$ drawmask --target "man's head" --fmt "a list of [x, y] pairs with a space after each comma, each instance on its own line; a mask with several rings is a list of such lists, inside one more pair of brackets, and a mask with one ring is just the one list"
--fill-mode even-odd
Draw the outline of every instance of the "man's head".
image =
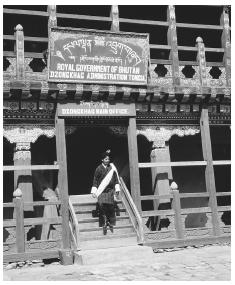
[[101, 157], [102, 163], [106, 166], [110, 164], [110, 156], [111, 152], [112, 151], [108, 150], [104, 152]]

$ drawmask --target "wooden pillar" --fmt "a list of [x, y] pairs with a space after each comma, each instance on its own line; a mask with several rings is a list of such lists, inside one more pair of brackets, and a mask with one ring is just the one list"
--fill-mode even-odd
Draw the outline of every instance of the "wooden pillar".
[[209, 194], [209, 206], [211, 207], [212, 215], [213, 233], [215, 236], [219, 236], [220, 234], [219, 218], [218, 216], [217, 205], [216, 190], [214, 173], [213, 162], [211, 146], [211, 142], [209, 125], [208, 110], [203, 108], [201, 113], [200, 124], [201, 131], [202, 147], [204, 160], [208, 162], [207, 163], [205, 174], [206, 186], [207, 191]]
[[24, 58], [24, 37], [23, 28], [21, 25], [17, 25], [15, 29], [16, 43], [16, 72], [17, 80], [21, 80], [25, 78]]
[[[172, 179], [172, 172], [171, 167], [153, 167], [155, 168], [151, 168], [152, 180], [152, 184], [153, 194], [156, 195], [165, 195], [170, 194], [169, 178], [170, 179]], [[169, 162], [171, 161], [170, 156], [169, 146], [164, 143], [164, 146], [153, 149], [151, 153], [151, 162]], [[170, 199], [166, 199], [156, 200], [157, 199], [153, 200], [153, 206], [154, 210], [161, 210], [169, 208]], [[161, 217], [156, 217], [155, 216], [153, 220], [157, 230], [159, 229], [160, 225]]]
[[60, 193], [61, 201], [62, 229], [62, 239], [63, 249], [70, 249], [70, 239], [69, 216], [69, 201], [68, 190], [67, 167], [66, 147], [65, 134], [65, 126], [64, 119], [61, 119], [56, 116], [55, 127], [56, 125], [56, 145], [57, 157], [57, 161], [59, 165], [58, 182], [58, 186]]
[[141, 213], [140, 189], [139, 169], [138, 164], [138, 156], [137, 139], [136, 122], [136, 118], [129, 118], [129, 122], [127, 134], [128, 136], [128, 142], [129, 158], [130, 174], [131, 194], [131, 195], [136, 206], [139, 212]]
[[228, 10], [229, 8], [228, 7], [224, 7], [223, 12], [221, 16], [220, 23], [223, 27], [223, 30], [221, 40], [222, 46], [224, 49], [224, 54], [223, 61], [225, 65], [226, 75], [226, 80], [227, 86], [231, 86], [231, 48], [230, 31]]
[[115, 32], [119, 32], [119, 12], [118, 5], [112, 5], [111, 8], [110, 16], [112, 20], [111, 27], [111, 31]]
[[[153, 191], [155, 195], [165, 195], [169, 194], [170, 188], [169, 183], [169, 179], [172, 179], [172, 172], [171, 167], [155, 167], [153, 168], [152, 169], [152, 175]], [[169, 162], [171, 161], [170, 156], [169, 146], [165, 144], [165, 147], [157, 148], [153, 149], [151, 153], [151, 162]], [[159, 202], [163, 203], [170, 202], [170, 200], [168, 199], [164, 199]]]
[[[22, 193], [22, 200], [25, 202], [33, 202], [33, 197], [32, 176], [32, 171], [30, 170], [15, 170], [14, 173], [14, 189], [19, 188], [21, 189]], [[14, 166], [20, 166], [31, 165], [31, 158], [30, 143], [16, 143], [16, 145], [14, 155]], [[24, 210], [27, 211], [32, 211], [34, 210], [33, 206], [24, 206]]]
[[173, 5], [169, 5], [168, 8], [167, 13], [167, 17], [169, 25], [167, 36], [168, 41], [168, 45], [172, 46], [171, 47], [170, 56], [169, 56], [172, 61], [172, 66], [173, 84], [176, 85], [180, 85], [179, 68], [178, 48], [177, 40], [176, 21], [175, 13], [175, 9]]

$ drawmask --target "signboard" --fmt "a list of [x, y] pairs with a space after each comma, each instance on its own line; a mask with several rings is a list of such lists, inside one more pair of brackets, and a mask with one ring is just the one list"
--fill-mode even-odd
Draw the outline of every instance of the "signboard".
[[90, 117], [92, 116], [97, 117], [102, 117], [106, 116], [111, 117], [132, 117], [136, 116], [135, 104], [126, 105], [128, 104], [118, 103], [113, 105], [106, 102], [80, 102], [80, 104], [72, 103], [62, 104], [58, 104], [57, 107], [57, 113], [58, 117], [85, 117], [83, 116]]
[[121, 84], [136, 85], [147, 85], [147, 74], [149, 55], [149, 38], [148, 34], [123, 33], [118, 33], [103, 31], [79, 29], [53, 27], [51, 31], [49, 43], [48, 78], [49, 82], [93, 83]]

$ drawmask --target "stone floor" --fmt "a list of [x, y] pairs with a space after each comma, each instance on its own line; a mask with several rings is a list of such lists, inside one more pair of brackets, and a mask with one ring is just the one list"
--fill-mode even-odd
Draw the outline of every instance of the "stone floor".
[[231, 249], [229, 244], [214, 245], [199, 247], [189, 247], [182, 249], [160, 250], [154, 253], [152, 259], [132, 260], [127, 262], [108, 264], [100, 264], [96, 266], [81, 266], [77, 265], [63, 266], [59, 264], [51, 264], [47, 265], [39, 264], [33, 268], [32, 266], [26, 267], [24, 266], [20, 269], [13, 269], [7, 270], [5, 266], [3, 273], [3, 277], [5, 281], [9, 280], [14, 281], [34, 280], [47, 281], [53, 280], [104, 281], [129, 281], [133, 280], [148, 281], [152, 280], [173, 281], [227, 281], [231, 280]]

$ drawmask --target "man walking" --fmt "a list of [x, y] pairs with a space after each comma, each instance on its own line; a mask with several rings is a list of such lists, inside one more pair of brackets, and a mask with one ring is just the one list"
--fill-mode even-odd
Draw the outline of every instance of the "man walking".
[[101, 222], [101, 226], [103, 226], [103, 234], [106, 235], [108, 225], [112, 233], [113, 231], [113, 226], [116, 224], [115, 205], [114, 195], [118, 196], [120, 189], [117, 170], [113, 163], [110, 163], [111, 150], [108, 150], [102, 154], [101, 159], [102, 163], [97, 167], [95, 171], [91, 193], [93, 197], [98, 199], [99, 217]]

